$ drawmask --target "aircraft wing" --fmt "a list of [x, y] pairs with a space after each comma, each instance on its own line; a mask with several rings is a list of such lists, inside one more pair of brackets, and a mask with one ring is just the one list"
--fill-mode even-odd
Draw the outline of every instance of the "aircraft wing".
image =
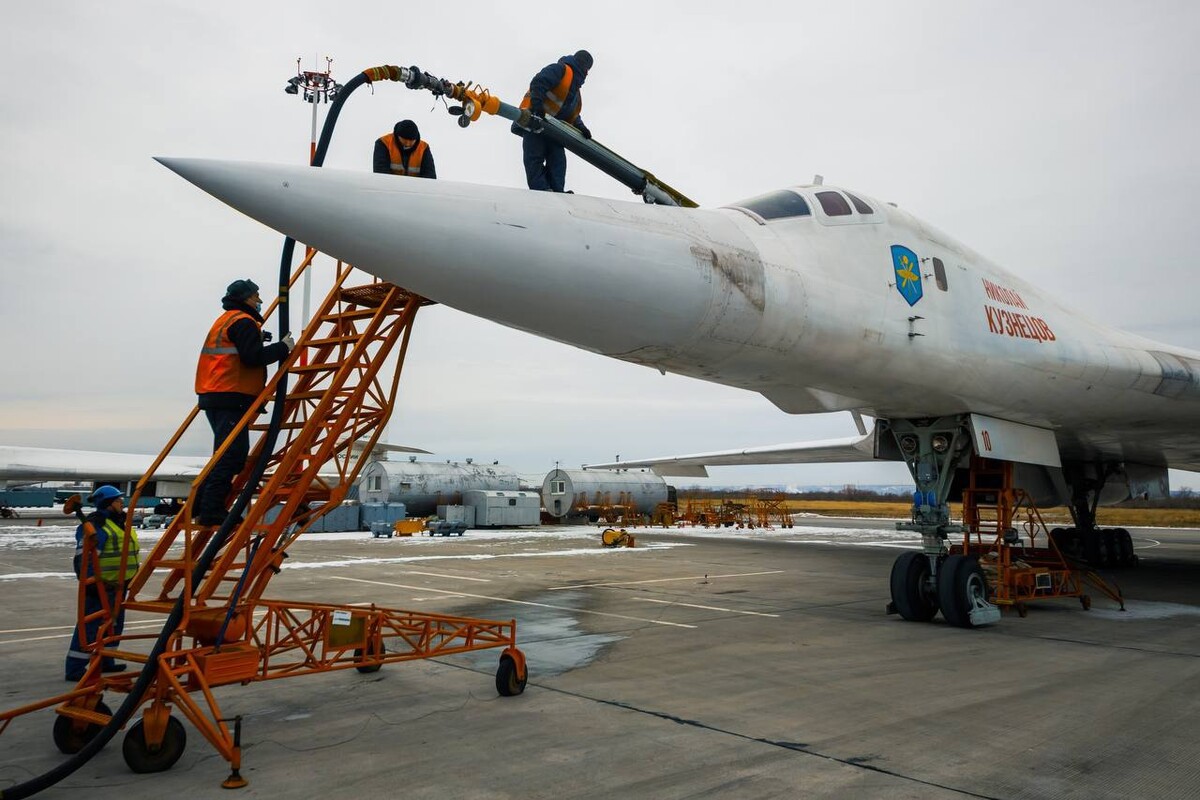
[[707, 466], [858, 462], [874, 460], [874, 430], [865, 435], [843, 438], [702, 453], [599, 464], [584, 465], [584, 469], [619, 469], [648, 467], [659, 476], [708, 477]]
[[[0, 482], [29, 484], [47, 481], [109, 481], [122, 482], [139, 480], [154, 461], [155, 455], [10, 446], [0, 446]], [[202, 472], [209, 460], [209, 456], [167, 456], [153, 475], [154, 480], [190, 483]], [[424, 453], [430, 452], [414, 447], [384, 443], [377, 443], [372, 450], [372, 457], [383, 458], [385, 452]], [[328, 476], [336, 476], [336, 472], [329, 472]]]
[[[155, 459], [155, 455], [8, 446], [0, 446], [0, 481], [20, 481], [29, 483], [56, 480], [134, 481], [139, 480]], [[189, 482], [201, 472], [209, 460], [207, 456], [168, 456], [153, 475], [156, 480], [176, 480]]]

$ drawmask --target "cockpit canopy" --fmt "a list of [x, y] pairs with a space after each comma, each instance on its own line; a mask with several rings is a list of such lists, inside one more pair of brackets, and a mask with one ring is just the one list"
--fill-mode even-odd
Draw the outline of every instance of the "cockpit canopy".
[[731, 204], [725, 207], [745, 212], [761, 224], [776, 220], [814, 215], [810, 204], [814, 199], [821, 216], [827, 218], [845, 217], [845, 221], [876, 221], [876, 211], [866, 202], [852, 193], [830, 187], [814, 187], [799, 189], [781, 189]]

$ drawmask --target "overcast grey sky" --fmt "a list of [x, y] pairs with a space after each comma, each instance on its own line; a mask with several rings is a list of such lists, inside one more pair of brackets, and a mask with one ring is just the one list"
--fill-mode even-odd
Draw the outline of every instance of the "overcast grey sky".
[[[277, 270], [280, 237], [228, 209], [150, 160], [156, 154], [304, 163], [308, 156], [310, 106], [281, 90], [300, 56], [307, 68], [328, 54], [342, 83], [369, 65], [414, 64], [442, 76], [479, 81], [514, 103], [536, 70], [565, 53], [587, 47], [597, 59], [585, 88], [585, 118], [596, 137], [709, 207], [811, 179], [813, 174], [899, 204], [1087, 314], [1161, 341], [1200, 349], [1194, 212], [1199, 194], [1200, 6], [1187, 2], [885, 2], [496, 4], [68, 2], [45, 1], [6, 7], [3, 50], [8, 89], [0, 125], [0, 267], [3, 283], [0, 443], [155, 452], [191, 407], [195, 354], [230, 279], [248, 276], [269, 287]], [[623, 364], [435, 307], [418, 317], [390, 439], [431, 449], [442, 459], [501, 460], [534, 481], [555, 465], [851, 435], [849, 415], [787, 416], [755, 395]], [[416, 119], [445, 179], [522, 187], [519, 141], [501, 120], [486, 119], [464, 131], [429, 97], [389, 83], [355, 93], [343, 112], [326, 165], [369, 171], [373, 140], [401, 117]], [[717, 483], [904, 483], [904, 468], [885, 464], [715, 469]], [[577, 192], [627, 199], [626, 189], [574, 159], [567, 184]], [[186, 440], [188, 452], [203, 452], [206, 430]], [[1198, 476], [1174, 473], [1174, 484], [1200, 485]]]

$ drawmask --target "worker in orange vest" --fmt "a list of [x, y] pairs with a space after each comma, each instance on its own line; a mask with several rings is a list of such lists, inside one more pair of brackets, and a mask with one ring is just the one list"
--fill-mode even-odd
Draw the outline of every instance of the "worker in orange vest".
[[[587, 50], [579, 50], [574, 54], [561, 57], [557, 62], [546, 66], [534, 76], [520, 106], [536, 118], [548, 115], [574, 126], [586, 140], [591, 138], [591, 133], [580, 116], [582, 101], [580, 90], [593, 64], [593, 58]], [[528, 187], [534, 190], [561, 192], [565, 191], [566, 157], [564, 148], [548, 140], [538, 133], [527, 131], [514, 123], [511, 131], [523, 137], [523, 158]]]
[[418, 126], [411, 120], [407, 119], [396, 123], [392, 134], [385, 134], [376, 140], [373, 158], [373, 172], [436, 179], [436, 169], [432, 153], [426, 142], [421, 140]]
[[[214, 435], [214, 454], [231, 434], [247, 411], [253, 407], [266, 383], [267, 365], [283, 361], [294, 346], [294, 339], [288, 332], [279, 343], [263, 345], [271, 336], [262, 332], [262, 302], [257, 284], [249, 279], [232, 281], [222, 300], [223, 313], [216, 319], [207, 336], [198, 361], [195, 382], [199, 408], [204, 411]], [[198, 491], [196, 507], [191, 510], [193, 518], [201, 525], [219, 526], [226, 518], [228, 496], [234, 479], [244, 467], [249, 454], [249, 427], [240, 431]]]

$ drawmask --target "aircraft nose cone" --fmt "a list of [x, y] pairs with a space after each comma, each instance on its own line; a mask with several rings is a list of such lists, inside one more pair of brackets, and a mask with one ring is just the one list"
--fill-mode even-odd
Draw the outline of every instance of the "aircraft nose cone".
[[645, 205], [588, 197], [320, 168], [183, 158], [159, 158], [160, 163], [234, 208], [301, 242], [423, 296], [471, 314], [587, 349], [641, 363], [657, 364], [719, 327], [729, 347], [753, 331], [762, 313], [762, 265], [754, 256], [732, 273], [716, 252], [757, 252], [730, 220], [720, 212]]

